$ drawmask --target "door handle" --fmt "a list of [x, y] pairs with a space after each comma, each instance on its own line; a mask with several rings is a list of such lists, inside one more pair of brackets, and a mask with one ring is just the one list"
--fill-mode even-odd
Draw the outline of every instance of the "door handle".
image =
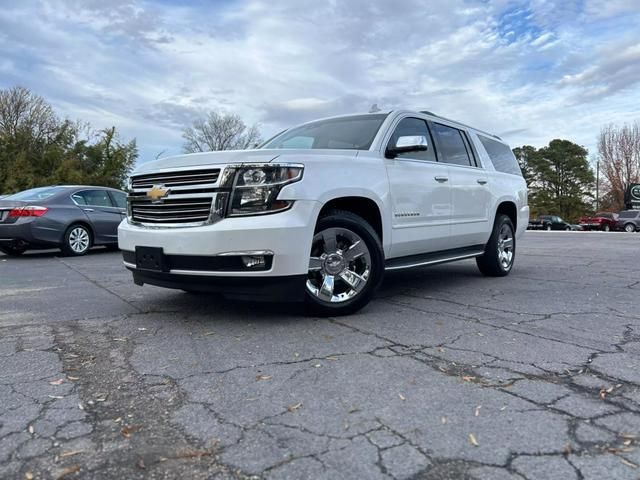
[[477, 183], [481, 185], [484, 185], [488, 183], [488, 181], [484, 179], [477, 179]]
[[95, 210], [91, 208], [84, 208], [83, 210], [86, 212], [94, 212]]
[[448, 181], [448, 177], [444, 176], [434, 176], [435, 180], [439, 182], [446, 182]]

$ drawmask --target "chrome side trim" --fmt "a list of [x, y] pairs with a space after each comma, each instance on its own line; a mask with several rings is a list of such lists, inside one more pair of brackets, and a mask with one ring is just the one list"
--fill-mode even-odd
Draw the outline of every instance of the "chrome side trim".
[[212, 256], [266, 256], [270, 255], [273, 256], [274, 252], [270, 250], [249, 250], [245, 251], [238, 251], [224, 252]]
[[484, 251], [481, 251], [472, 253], [458, 256], [442, 258], [430, 260], [409, 264], [389, 267], [385, 267], [385, 271], [399, 270], [417, 267], [422, 266], [433, 265], [437, 264], [444, 263], [465, 259], [477, 257], [483, 255]]

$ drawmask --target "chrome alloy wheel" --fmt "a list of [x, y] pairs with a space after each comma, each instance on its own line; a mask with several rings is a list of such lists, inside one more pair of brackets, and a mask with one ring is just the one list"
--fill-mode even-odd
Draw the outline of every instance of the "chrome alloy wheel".
[[69, 246], [74, 253], [81, 254], [85, 252], [89, 247], [90, 239], [89, 234], [85, 228], [80, 227], [76, 227], [70, 232], [69, 237]]
[[309, 293], [319, 300], [330, 303], [342, 303], [355, 297], [366, 287], [371, 271], [371, 257], [368, 247], [362, 238], [351, 230], [336, 227], [326, 229], [316, 234], [313, 239], [306, 287]]
[[510, 268], [513, 261], [514, 253], [514, 243], [513, 232], [510, 226], [506, 224], [503, 224], [498, 235], [498, 259], [503, 269], [507, 270]]

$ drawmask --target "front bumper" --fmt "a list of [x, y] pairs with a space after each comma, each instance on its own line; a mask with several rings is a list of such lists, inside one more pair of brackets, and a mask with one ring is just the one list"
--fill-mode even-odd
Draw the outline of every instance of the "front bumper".
[[147, 284], [162, 287], [188, 291], [220, 293], [229, 298], [244, 300], [263, 301], [299, 302], [304, 300], [305, 285], [307, 274], [264, 278], [258, 277], [224, 277], [189, 275], [179, 275], [162, 272], [153, 272], [128, 268], [133, 272], [134, 282], [139, 285]]
[[[204, 257], [202, 264], [206, 266], [208, 258], [227, 255], [236, 252], [269, 251], [273, 253], [271, 265], [267, 270], [255, 271], [239, 271], [213, 270], [194, 265], [190, 268], [171, 269], [160, 274], [168, 283], [191, 276], [196, 277], [195, 281], [204, 278], [211, 280], [215, 277], [232, 278], [289, 277], [307, 274], [310, 249], [317, 216], [321, 207], [321, 203], [314, 201], [296, 201], [290, 210], [270, 215], [225, 218], [213, 224], [193, 227], [168, 227], [162, 228], [134, 225], [125, 220], [120, 225], [118, 230], [119, 248], [126, 252], [135, 252], [136, 247], [153, 247], [162, 248], [164, 254], [168, 256]], [[134, 272], [134, 276], [149, 276], [148, 272], [144, 273], [130, 261], [125, 261], [125, 266]], [[161, 280], [156, 273], [150, 280]]]

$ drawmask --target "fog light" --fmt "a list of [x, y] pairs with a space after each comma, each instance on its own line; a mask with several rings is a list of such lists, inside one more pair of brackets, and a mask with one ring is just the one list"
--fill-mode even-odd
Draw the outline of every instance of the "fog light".
[[265, 257], [261, 255], [259, 256], [243, 256], [241, 257], [245, 267], [250, 268], [261, 267], [265, 267], [266, 265]]

